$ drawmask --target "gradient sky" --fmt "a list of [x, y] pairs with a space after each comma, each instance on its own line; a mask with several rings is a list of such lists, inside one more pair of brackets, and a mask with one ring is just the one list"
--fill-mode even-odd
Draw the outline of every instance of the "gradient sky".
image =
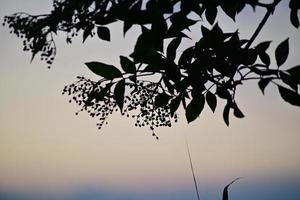
[[[222, 119], [222, 104], [221, 100], [214, 115], [206, 108], [200, 118], [194, 123], [187, 125], [184, 114], [180, 112], [180, 121], [171, 128], [156, 129], [161, 140], [156, 141], [147, 128], [135, 128], [133, 120], [123, 118], [117, 113], [110, 118], [109, 124], [99, 131], [96, 126], [97, 122], [84, 113], [75, 117], [75, 112], [79, 109], [76, 105], [68, 103], [68, 97], [61, 95], [62, 88], [67, 84], [72, 83], [77, 75], [96, 78], [82, 63], [89, 61], [101, 61], [118, 65], [120, 55], [128, 55], [132, 52], [133, 44], [138, 33], [133, 29], [127, 33], [128, 37], [122, 38], [122, 23], [111, 24], [112, 43], [108, 43], [97, 39], [88, 39], [85, 44], [81, 44], [82, 38], [75, 39], [72, 45], [65, 45], [65, 35], [59, 34], [56, 40], [58, 54], [51, 70], [48, 70], [46, 64], [36, 59], [30, 64], [30, 55], [22, 50], [22, 41], [10, 34], [7, 27], [0, 27], [0, 187], [0, 200], [4, 197], [8, 200], [59, 199], [79, 200], [88, 199], [173, 199], [196, 199], [185, 143], [185, 137], [189, 143], [202, 199], [220, 199], [222, 188], [236, 177], [245, 177], [231, 187], [232, 199], [300, 199], [300, 109], [284, 102], [280, 97], [275, 87], [268, 87], [264, 97], [254, 81], [239, 88], [237, 100], [246, 117], [242, 120], [231, 117], [230, 128], [226, 127]], [[286, 0], [267, 23], [256, 43], [265, 38], [273, 41], [271, 51], [290, 35], [290, 55], [284, 67], [291, 67], [300, 63], [299, 55], [300, 39], [299, 31], [290, 25]], [[0, 0], [0, 17], [19, 11], [35, 14], [48, 13], [51, 8], [52, 0]], [[238, 27], [242, 37], [249, 37], [264, 14], [263, 10], [257, 10], [256, 16], [249, 7], [237, 20], [238, 25], [233, 24], [231, 20], [220, 16], [220, 26], [227, 30], [234, 30]], [[194, 41], [186, 41], [185, 45], [191, 44], [199, 39], [199, 26], [195, 26], [191, 35]]]

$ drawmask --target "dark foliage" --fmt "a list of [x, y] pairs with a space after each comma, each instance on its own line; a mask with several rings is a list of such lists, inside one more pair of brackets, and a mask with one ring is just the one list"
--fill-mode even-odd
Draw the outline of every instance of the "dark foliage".
[[[53, 35], [60, 31], [67, 33], [66, 42], [71, 44], [72, 38], [82, 33], [83, 42], [96, 35], [99, 39], [110, 41], [110, 31], [107, 25], [117, 21], [122, 21], [124, 25], [124, 35], [134, 25], [141, 26], [141, 32], [136, 42], [134, 50], [129, 57], [120, 56], [120, 67], [94, 61], [85, 63], [90, 70], [102, 78], [96, 81], [89, 80], [83, 77], [78, 77], [78, 81], [64, 88], [64, 92], [72, 96], [75, 102], [90, 113], [91, 117], [98, 117], [100, 121], [97, 125], [101, 128], [107, 117], [116, 110], [120, 110], [123, 116], [136, 118], [136, 126], [149, 126], [155, 137], [154, 128], [161, 126], [171, 126], [172, 122], [177, 120], [176, 112], [181, 104], [185, 110], [186, 119], [189, 123], [198, 118], [206, 103], [214, 113], [218, 100], [223, 99], [226, 103], [223, 113], [224, 122], [229, 125], [230, 110], [236, 118], [241, 118], [245, 117], [235, 99], [236, 89], [245, 81], [254, 79], [258, 80], [258, 85], [263, 94], [268, 84], [275, 84], [278, 88], [283, 100], [293, 105], [300, 106], [300, 100], [298, 86], [300, 82], [300, 66], [281, 69], [288, 57], [289, 51], [289, 39], [284, 39], [271, 54], [275, 55], [277, 67], [271, 68], [270, 55], [268, 51], [271, 41], [264, 41], [255, 46], [252, 45], [257, 36], [270, 16], [276, 11], [276, 7], [282, 0], [276, 0], [268, 4], [262, 3], [258, 0], [190, 0], [186, 1], [176, 0], [54, 0], [52, 13], [45, 15], [31, 15], [24, 13], [17, 13], [5, 17], [4, 24], [9, 26], [12, 32], [24, 40], [24, 51], [32, 51], [32, 59], [38, 54], [51, 66], [56, 54], [56, 49]], [[215, 19], [221, 9], [234, 21], [247, 5], [264, 8], [267, 12], [250, 39], [240, 38], [238, 31], [224, 32]], [[177, 50], [183, 40], [189, 39], [185, 32], [196, 23], [202, 23], [204, 18], [211, 24], [212, 28], [201, 26], [202, 38], [192, 46], [185, 49], [180, 55]], [[300, 0], [290, 0], [290, 22], [295, 28], [299, 28], [299, 19], [297, 13], [300, 8]], [[167, 38], [171, 40], [166, 49], [163, 48]], [[191, 13], [197, 16], [200, 20], [190, 19]]]

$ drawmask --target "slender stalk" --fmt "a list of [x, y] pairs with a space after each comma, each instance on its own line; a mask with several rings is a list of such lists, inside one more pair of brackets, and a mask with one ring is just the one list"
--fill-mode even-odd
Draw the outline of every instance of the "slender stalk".
[[190, 152], [189, 147], [187, 140], [187, 138], [185, 138], [187, 150], [189, 158], [190, 165], [193, 177], [194, 185], [196, 190], [197, 198], [199, 200], [200, 200], [200, 196], [199, 194], [198, 187], [195, 175], [192, 161]]

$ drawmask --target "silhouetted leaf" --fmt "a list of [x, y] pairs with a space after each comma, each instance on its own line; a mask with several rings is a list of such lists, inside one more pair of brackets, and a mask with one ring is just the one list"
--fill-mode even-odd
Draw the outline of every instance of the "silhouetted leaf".
[[255, 47], [256, 50], [260, 53], [264, 52], [269, 48], [271, 41], [266, 41], [262, 42]]
[[188, 49], [184, 50], [179, 59], [178, 64], [180, 65], [184, 65], [190, 63], [192, 58], [194, 55], [194, 49], [193, 47], [189, 47], [191, 48], [186, 48]]
[[267, 49], [269, 48], [271, 41], [265, 41], [261, 43], [256, 46], [255, 49], [257, 51], [260, 58], [263, 63], [268, 66], [270, 65], [270, 58], [268, 54], [266, 52]]
[[300, 5], [299, 0], [290, 0], [289, 6], [291, 10], [290, 16], [290, 20], [293, 26], [297, 28], [299, 28], [299, 24], [298, 11], [300, 9]]
[[123, 35], [125, 36], [127, 31], [133, 26], [133, 24], [128, 22], [129, 21], [124, 21], [123, 31]]
[[130, 60], [126, 57], [122, 56], [120, 56], [120, 63], [122, 68], [126, 73], [130, 73], [135, 74], [136, 72], [136, 70], [134, 62]]
[[122, 112], [124, 101], [125, 84], [125, 80], [123, 79], [121, 80], [115, 85], [114, 94], [114, 98], [117, 104], [120, 109], [121, 113]]
[[228, 101], [224, 108], [223, 113], [223, 119], [227, 126], [229, 126], [229, 115], [231, 106], [229, 102]]
[[156, 108], [166, 106], [171, 98], [172, 97], [165, 93], [159, 93], [155, 98], [155, 102], [154, 104]]
[[256, 50], [252, 49], [244, 49], [246, 50], [242, 51], [241, 57], [242, 55], [242, 64], [249, 65], [251, 65], [255, 63], [257, 59], [258, 54]]
[[90, 26], [86, 27], [86, 28], [83, 33], [83, 44], [85, 41], [88, 37], [89, 36], [92, 34], [93, 26]]
[[300, 83], [300, 65], [293, 67], [287, 70], [287, 71], [294, 79], [299, 85]]
[[221, 87], [217, 87], [216, 94], [221, 98], [225, 99], [229, 99], [230, 98], [230, 94], [228, 90], [226, 89], [228, 88]]
[[237, 178], [231, 182], [227, 185], [225, 187], [223, 191], [223, 196], [222, 200], [229, 200], [228, 195], [228, 190], [229, 186], [239, 179], [241, 179], [239, 178], [241, 177]]
[[174, 60], [176, 57], [176, 51], [181, 42], [181, 38], [176, 38], [172, 40], [169, 44], [167, 48], [167, 56], [169, 59]]
[[187, 105], [185, 114], [188, 122], [189, 123], [193, 121], [199, 116], [202, 111], [204, 107], [205, 101], [204, 95], [197, 95], [195, 96], [194, 96], [190, 103]]
[[260, 79], [260, 81], [258, 83], [259, 87], [263, 94], [264, 94], [265, 89], [266, 87], [272, 79], [270, 78], [264, 78]]
[[217, 100], [216, 96], [209, 91], [207, 91], [206, 96], [206, 101], [211, 109], [213, 113], [215, 111], [217, 103]]
[[102, 13], [99, 13], [99, 16], [96, 16], [95, 19], [95, 23], [98, 25], [107, 25], [112, 23], [116, 21], [117, 20], [109, 16], [103, 17]]
[[100, 25], [97, 29], [97, 34], [99, 38], [103, 40], [110, 41], [110, 31], [107, 27], [101, 26]]
[[203, 37], [208, 37], [210, 33], [210, 30], [204, 26], [202, 24], [201, 28], [201, 32]]
[[298, 10], [294, 9], [291, 9], [290, 18], [291, 23], [297, 28], [299, 28], [299, 21], [298, 14]]
[[259, 53], [259, 57], [263, 63], [267, 66], [270, 66], [270, 62], [271, 63], [269, 55], [267, 53], [263, 52], [264, 53]]
[[129, 56], [132, 57], [135, 61], [136, 62], [145, 62], [144, 60], [146, 55], [148, 54], [154, 51], [155, 51], [155, 41], [151, 32], [151, 31], [144, 27], [143, 26], [142, 32], [143, 33], [139, 36], [135, 45], [134, 52]]
[[177, 110], [180, 104], [181, 100], [181, 96], [177, 96], [177, 97], [171, 100], [170, 107], [171, 116], [175, 115], [174, 114]]
[[84, 64], [90, 69], [90, 70], [96, 74], [105, 78], [111, 80], [115, 78], [123, 76], [122, 75], [122, 73], [117, 68], [112, 65], [108, 65], [100, 62], [89, 62]]
[[285, 88], [281, 86], [278, 86], [279, 92], [282, 98], [287, 102], [291, 104], [296, 106], [300, 106], [300, 95], [293, 91], [289, 89]]
[[146, 72], [156, 72], [160, 71], [161, 68], [160, 65], [147, 65], [144, 70]]
[[278, 67], [280, 67], [286, 60], [288, 56], [289, 52], [289, 38], [287, 38], [287, 39], [283, 41], [283, 42], [278, 45], [275, 51], [275, 56]]
[[212, 25], [213, 25], [217, 15], [217, 11], [218, 12], [216, 7], [208, 7], [205, 12], [205, 15], [208, 22]]
[[281, 80], [286, 84], [296, 91], [297, 93], [298, 89], [297, 83], [296, 79], [295, 79], [290, 75], [281, 71], [279, 72]]
[[170, 20], [172, 24], [171, 25], [167, 33], [167, 37], [177, 37], [182, 36], [182, 31], [185, 29], [189, 29], [189, 27], [193, 25], [198, 21], [187, 18], [186, 14], [182, 12], [175, 12], [177, 13], [173, 13], [170, 17]]
[[236, 103], [234, 103], [233, 106], [234, 112], [234, 116], [236, 116], [238, 118], [243, 118], [244, 116], [244, 115], [238, 107]]
[[221, 2], [221, 7], [226, 14], [235, 21], [235, 17], [237, 12], [236, 11], [235, 4], [236, 6], [237, 2], [224, 0], [222, 1]]

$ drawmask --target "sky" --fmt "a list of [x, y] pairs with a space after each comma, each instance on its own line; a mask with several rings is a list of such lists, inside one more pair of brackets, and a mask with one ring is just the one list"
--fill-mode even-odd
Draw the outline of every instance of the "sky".
[[[0, 186], [0, 200], [33, 200], [37, 199], [54, 200], [64, 199], [69, 200], [115, 199], [142, 200], [155, 199], [159, 200], [168, 199], [173, 200], [196, 199], [192, 176], [189, 164], [185, 140], [189, 143], [201, 199], [220, 199], [223, 187], [237, 177], [244, 177], [230, 187], [230, 199], [278, 199], [297, 200], [300, 195], [300, 109], [290, 105], [282, 100], [274, 86], [267, 88], [264, 96], [257, 86], [257, 82], [249, 82], [238, 89], [237, 101], [246, 116], [243, 120], [232, 117], [228, 128], [222, 120], [222, 101], [218, 106], [215, 114], [206, 108], [198, 120], [188, 125], [182, 111], [179, 111], [179, 122], [171, 128], [161, 128], [156, 131], [161, 140], [155, 140], [147, 128], [135, 128], [133, 120], [123, 118], [117, 113], [112, 116], [108, 125], [99, 131], [96, 125], [97, 121], [93, 120], [86, 114], [74, 115], [80, 109], [77, 105], [68, 103], [68, 97], [60, 94], [64, 86], [73, 82], [78, 75], [98, 79], [82, 64], [89, 61], [99, 61], [118, 65], [120, 55], [128, 55], [132, 52], [135, 39], [138, 34], [137, 29], [129, 30], [127, 38], [122, 38], [122, 23], [116, 23], [110, 26], [112, 43], [90, 38], [83, 44], [79, 36], [71, 46], [65, 43], [65, 35], [60, 34], [55, 38], [58, 52], [52, 68], [48, 70], [46, 64], [37, 59], [30, 63], [31, 54], [22, 51], [22, 41], [10, 33], [7, 27], [0, 27]], [[299, 64], [300, 31], [290, 25], [287, 1], [284, 1], [268, 22], [255, 43], [264, 39], [273, 41], [270, 52], [282, 41], [290, 36], [290, 55], [283, 67], [289, 68]], [[34, 14], [48, 13], [51, 9], [52, 0], [0, 0], [0, 18], [15, 12], [22, 11]], [[227, 30], [239, 30], [241, 37], [249, 37], [254, 31], [257, 24], [264, 14], [263, 10], [258, 9], [254, 16], [250, 8], [240, 15], [236, 24], [222, 15], [218, 16], [220, 26]], [[193, 41], [185, 41], [186, 47], [201, 38], [199, 26], [195, 26], [191, 34]]]

